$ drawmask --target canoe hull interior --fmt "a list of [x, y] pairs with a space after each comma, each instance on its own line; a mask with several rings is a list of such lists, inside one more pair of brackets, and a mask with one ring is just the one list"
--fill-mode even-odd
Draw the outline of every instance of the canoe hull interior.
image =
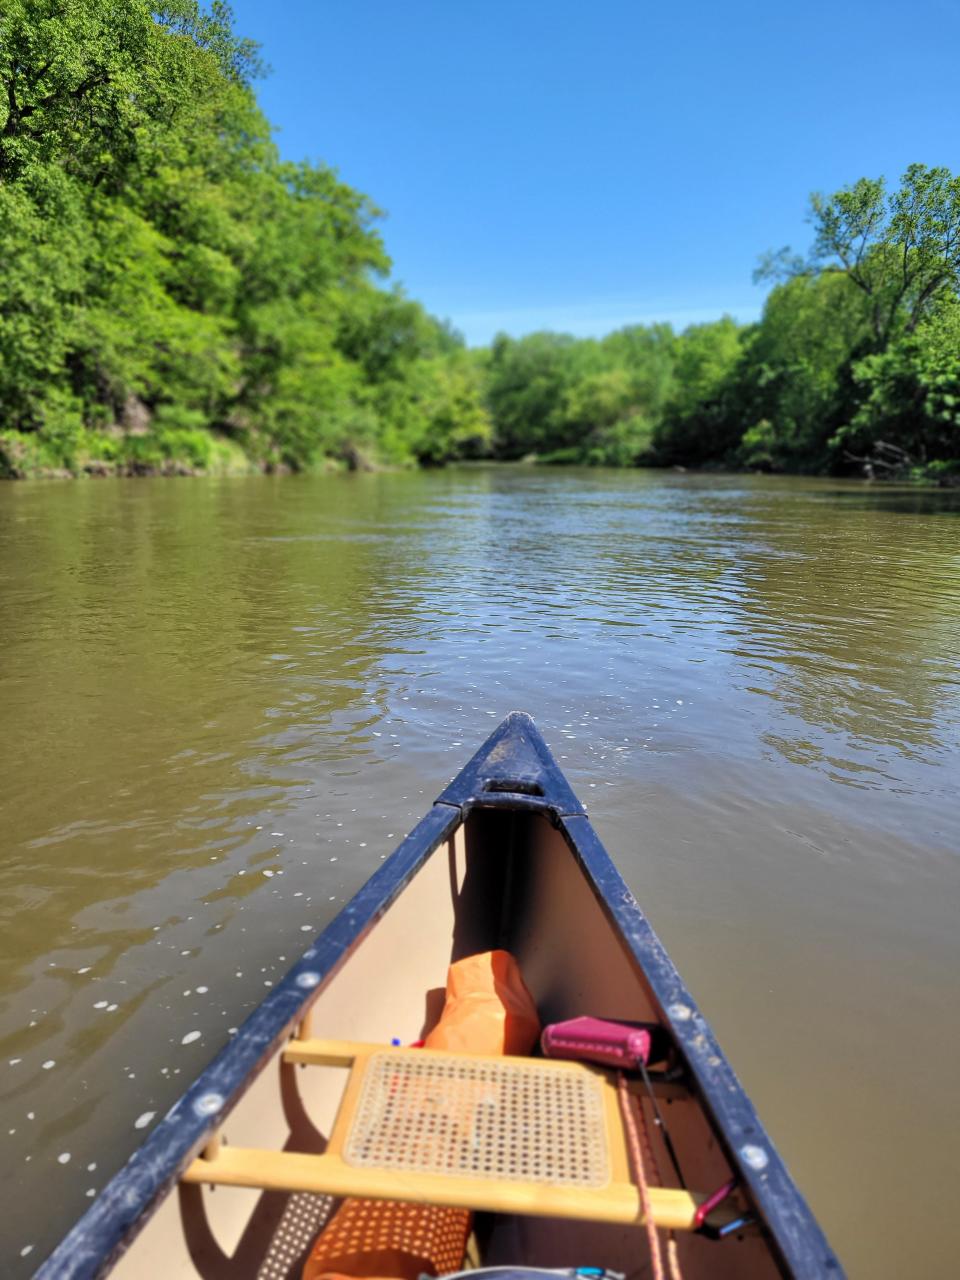
[[[515, 955], [545, 1023], [586, 1013], [624, 1020], [659, 1021], [662, 1013], [640, 964], [585, 870], [574, 844], [542, 813], [477, 808], [428, 856], [393, 903], [354, 945], [319, 987], [308, 1014], [309, 1035], [326, 1039], [383, 1043], [417, 1041], [438, 1017], [449, 962], [476, 952], [503, 946]], [[328, 1196], [182, 1184], [166, 1198], [109, 1273], [124, 1280], [259, 1277], [270, 1280], [299, 1276], [304, 1255], [334, 1204]], [[336, 1116], [346, 1069], [285, 1064], [279, 1051], [252, 1083], [221, 1127], [219, 1141], [233, 1147], [322, 1152]], [[636, 1277], [648, 1274], [649, 1257], [642, 1227], [491, 1213], [477, 1219], [477, 1235], [484, 1263], [550, 1267], [601, 1266]], [[689, 1186], [710, 1192], [731, 1178], [731, 1163], [695, 1092], [666, 1086], [661, 1103]], [[754, 1228], [719, 1242], [688, 1233], [678, 1233], [680, 1263], [686, 1280], [767, 1277], [784, 1274], [783, 1264], [767, 1235]], [[667, 1182], [668, 1158], [649, 1124], [655, 1159]]]

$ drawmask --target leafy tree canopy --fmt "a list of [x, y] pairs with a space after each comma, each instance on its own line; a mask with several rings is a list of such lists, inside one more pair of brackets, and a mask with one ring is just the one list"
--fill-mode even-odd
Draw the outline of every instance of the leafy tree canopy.
[[814, 242], [806, 261], [786, 249], [765, 256], [756, 274], [758, 278], [840, 271], [869, 301], [869, 311], [875, 346], [881, 351], [900, 331], [912, 332], [944, 296], [955, 294], [960, 284], [960, 179], [945, 168], [913, 164], [904, 173], [899, 190], [887, 195], [885, 180], [863, 178], [830, 196], [812, 195], [810, 217], [814, 230]]
[[[281, 163], [251, 87], [262, 69], [255, 45], [233, 33], [231, 10], [218, 0], [206, 8], [195, 0], [6, 0], [0, 13], [0, 466], [17, 473], [25, 456], [56, 470], [164, 469], [184, 443], [207, 431], [240, 447], [219, 456], [248, 457], [258, 465], [300, 467], [331, 459], [362, 466], [381, 456], [400, 462], [457, 456], [490, 434], [473, 365], [465, 372], [459, 342], [416, 304], [378, 284], [390, 265], [376, 228], [376, 207], [324, 165]], [[211, 453], [191, 446], [191, 458]]]

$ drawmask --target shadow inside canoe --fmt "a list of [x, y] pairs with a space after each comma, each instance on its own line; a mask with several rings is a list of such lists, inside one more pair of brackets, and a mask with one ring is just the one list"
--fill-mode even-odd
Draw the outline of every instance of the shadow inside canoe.
[[[299, 1275], [314, 1240], [339, 1203], [334, 1197], [305, 1193], [261, 1192], [254, 1210], [233, 1252], [228, 1254], [221, 1245], [212, 1226], [207, 1206], [211, 1195], [230, 1194], [229, 1190], [214, 1188], [205, 1194], [202, 1185], [181, 1183], [179, 1187], [179, 1206], [185, 1241], [192, 1261], [203, 1280], [235, 1280], [238, 1275]], [[291, 1064], [280, 1064], [280, 1097], [290, 1134], [283, 1150], [320, 1155], [326, 1148], [327, 1140], [314, 1126], [304, 1106], [297, 1084], [297, 1067]]]

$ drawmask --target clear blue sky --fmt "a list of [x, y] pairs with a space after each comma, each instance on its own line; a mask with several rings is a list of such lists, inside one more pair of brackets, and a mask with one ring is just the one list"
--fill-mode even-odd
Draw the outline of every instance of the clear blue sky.
[[590, 0], [235, 0], [236, 30], [260, 41], [272, 72], [258, 90], [284, 156], [325, 160], [387, 212], [381, 228], [399, 282], [434, 313], [449, 319], [475, 344], [502, 330], [517, 335], [543, 327], [596, 335], [628, 323], [668, 320], [679, 326], [729, 313], [744, 321], [758, 316], [764, 292], [750, 282], [757, 255], [766, 248], [807, 246], [806, 206], [811, 190], [833, 190], [863, 175], [896, 177], [914, 160], [960, 169], [960, 5], [957, 0], [793, 2]]

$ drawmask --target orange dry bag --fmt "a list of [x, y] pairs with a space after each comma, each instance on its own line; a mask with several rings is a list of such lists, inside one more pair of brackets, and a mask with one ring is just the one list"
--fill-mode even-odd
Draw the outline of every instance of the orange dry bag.
[[528, 1054], [536, 1044], [540, 1033], [540, 1024], [535, 1004], [523, 980], [517, 962], [508, 951], [494, 950], [467, 957], [450, 965], [448, 972], [445, 1005], [439, 1023], [427, 1036], [424, 1043], [427, 1048], [486, 1055]]

